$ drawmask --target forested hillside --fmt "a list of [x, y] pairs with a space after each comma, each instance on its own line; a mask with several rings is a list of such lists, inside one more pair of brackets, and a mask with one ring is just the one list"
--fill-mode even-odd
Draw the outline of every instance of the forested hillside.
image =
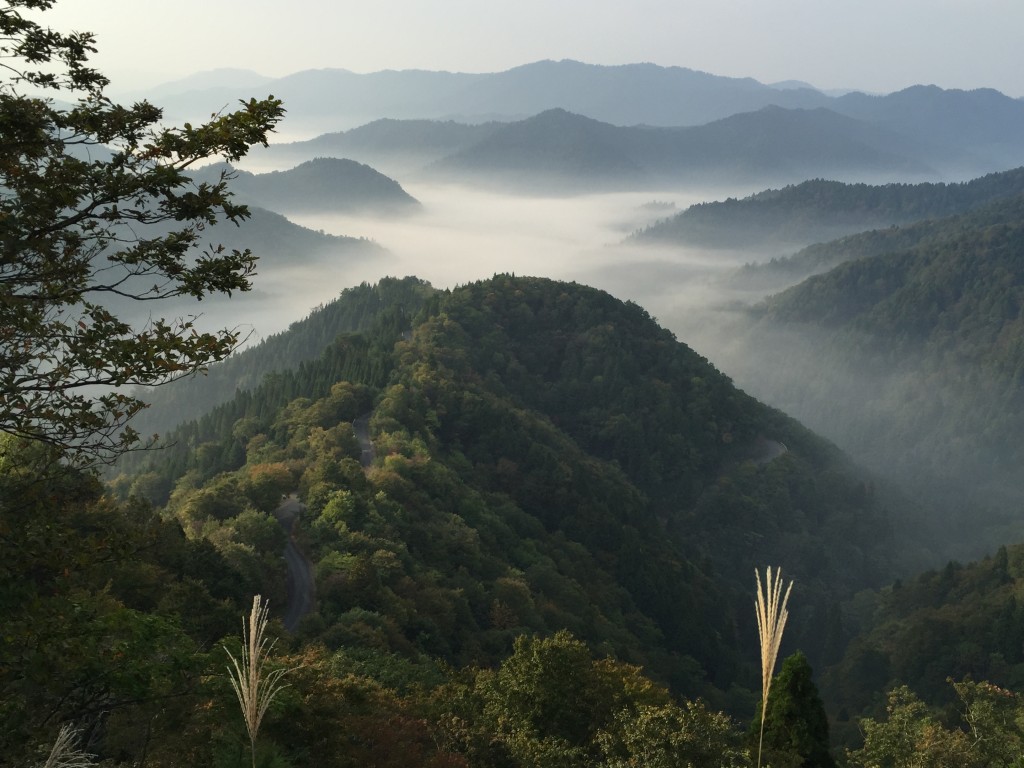
[[964, 216], [851, 238], [817, 251], [864, 255], [775, 296], [764, 305], [760, 322], [743, 345], [763, 395], [835, 439], [867, 463], [898, 478], [944, 512], [931, 528], [947, 555], [964, 557], [1021, 535], [1015, 512], [1022, 488], [1024, 394], [1021, 390], [1024, 351], [1020, 312], [1024, 296], [1023, 228], [1024, 198], [1018, 196]]
[[[212, 367], [203, 376], [183, 379], [159, 388], [146, 390], [144, 395], [150, 407], [137, 417], [134, 425], [142, 433], [164, 435], [179, 424], [196, 419], [235, 396], [239, 392], [253, 389], [267, 376], [276, 372], [282, 374], [316, 358], [342, 334], [365, 331], [379, 321], [381, 313], [389, 309], [414, 315], [434, 289], [419, 279], [408, 277], [403, 279], [386, 278], [373, 285], [365, 284], [344, 290], [338, 299], [315, 309], [306, 318], [292, 323], [286, 332], [274, 335]], [[137, 456], [124, 456], [125, 466], [132, 466]]]
[[[798, 580], [804, 611], [793, 623], [793, 639], [817, 659], [829, 643], [842, 642], [830, 606], [857, 589], [882, 582], [896, 572], [891, 516], [876, 496], [871, 480], [854, 470], [836, 450], [782, 415], [753, 401], [636, 307], [590, 289], [543, 280], [502, 277], [431, 297], [415, 321], [393, 306], [367, 334], [340, 338], [318, 359], [269, 380], [171, 436], [174, 443], [144, 472], [119, 484], [160, 499], [171, 489], [169, 509], [195, 535], [218, 537], [238, 524], [240, 490], [260, 486], [261, 509], [270, 511], [282, 494], [297, 488], [310, 513], [304, 524], [317, 566], [318, 613], [304, 624], [306, 636], [349, 647], [367, 643], [409, 657], [438, 656], [452, 663], [494, 663], [509, 651], [515, 634], [567, 628], [590, 644], [638, 664], [680, 690], [714, 695], [751, 686], [753, 673], [740, 648], [756, 641], [746, 620], [750, 571], [766, 558], [784, 562]], [[351, 421], [368, 411], [376, 456], [373, 466], [364, 474]]]
[[1024, 585], [1024, 545], [1001, 546], [993, 555], [967, 565], [951, 561], [945, 566], [893, 584], [882, 591], [862, 594], [848, 615], [859, 631], [841, 660], [824, 675], [824, 690], [835, 711], [844, 707], [849, 715], [883, 715], [884, 692], [903, 683], [929, 703], [948, 706], [956, 700], [947, 678], [985, 680], [1011, 690], [1020, 690], [1024, 683], [1024, 610], [1021, 601]]
[[632, 239], [639, 242], [667, 243], [677, 245], [734, 249], [749, 248], [780, 253], [816, 242], [827, 241], [868, 230], [880, 229], [967, 212], [996, 201], [1024, 193], [1024, 169], [1015, 169], [956, 184], [933, 183], [868, 185], [817, 179], [777, 189], [769, 189], [745, 198], [698, 204], [634, 234]]

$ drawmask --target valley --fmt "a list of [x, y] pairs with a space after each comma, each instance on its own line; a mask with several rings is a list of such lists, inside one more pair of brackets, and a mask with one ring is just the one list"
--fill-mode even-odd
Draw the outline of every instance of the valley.
[[[341, 69], [343, 28], [331, 66], [266, 76], [235, 67], [175, 79], [118, 105], [90, 61], [95, 39], [39, 26], [50, 0], [0, 3], [7, 72], [0, 80], [0, 629], [0, 762], [29, 766], [424, 768], [878, 768], [1019, 766], [1024, 752], [1024, 99], [989, 88], [942, 87], [917, 78], [880, 93], [716, 75], [675, 65], [542, 59], [494, 72]], [[247, 17], [235, 17], [217, 44], [241, 54]], [[262, 55], [273, 61], [299, 14], [289, 9]], [[483, 47], [513, 45], [511, 24]], [[861, 45], [856, 73], [870, 72]]]

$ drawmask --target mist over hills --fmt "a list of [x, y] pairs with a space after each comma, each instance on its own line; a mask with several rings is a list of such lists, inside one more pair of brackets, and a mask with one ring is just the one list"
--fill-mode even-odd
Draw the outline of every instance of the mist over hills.
[[419, 203], [396, 182], [370, 167], [352, 160], [333, 158], [317, 158], [303, 163], [290, 170], [256, 174], [220, 165], [212, 165], [197, 171], [194, 175], [197, 181], [215, 181], [225, 169], [232, 174], [231, 190], [240, 200], [283, 213], [298, 211], [373, 211], [379, 213], [407, 213], [418, 209]]
[[431, 163], [476, 144], [504, 125], [500, 123], [465, 124], [453, 121], [421, 120], [400, 120], [383, 118], [349, 130], [324, 134], [306, 141], [276, 144], [260, 153], [277, 161], [284, 160], [295, 163], [306, 161], [311, 157], [343, 157], [357, 159], [390, 174], [417, 172]]
[[[1024, 193], [1024, 167], [954, 184], [934, 183], [874, 185], [845, 183], [817, 178], [779, 189], [768, 189], [742, 199], [700, 203], [643, 229], [630, 237], [633, 241], [732, 249], [747, 248], [760, 253], [788, 252], [811, 243], [833, 240], [841, 236], [955, 214], [983, 206], [995, 200]], [[796, 269], [801, 257], [785, 260]], [[763, 270], [774, 269], [776, 265], [764, 265]]]
[[[805, 612], [793, 620], [792, 635], [815, 656], [826, 645], [825, 617], [834, 601], [898, 571], [894, 541], [904, 513], [833, 446], [735, 388], [725, 376], [655, 323], [642, 309], [587, 287], [541, 279], [500, 276], [442, 293], [411, 279], [355, 289], [273, 342], [277, 350], [329, 339], [330, 317], [362, 321], [362, 334], [342, 334], [297, 368], [279, 372], [172, 435], [172, 445], [126, 482], [163, 499], [176, 487], [169, 509], [201, 530], [207, 517], [233, 518], [232, 488], [256, 466], [285, 461], [310, 509], [308, 524], [315, 533], [319, 616], [305, 628], [306, 637], [363, 646], [369, 627], [389, 627], [371, 641], [389, 652], [437, 655], [453, 663], [486, 663], [505, 653], [514, 634], [568, 626], [585, 639], [640, 663], [682, 690], [724, 690], [749, 678], [737, 647], [750, 633], [735, 617], [748, 609], [746, 575], [770, 548], [800, 580]], [[337, 558], [364, 552], [394, 550], [403, 577], [351, 581]], [[352, 419], [369, 409], [376, 458], [366, 473], [350, 460]], [[343, 527], [330, 522], [339, 492], [354, 502]], [[246, 356], [251, 367], [263, 358], [256, 350]]]
[[[1024, 103], [989, 89], [959, 92], [921, 84], [890, 95], [825, 94], [798, 80], [771, 84], [649, 64], [603, 67], [547, 60], [496, 73], [306, 71], [276, 80], [238, 69], [202, 73], [148, 92], [170, 123], [214, 113], [213, 124], [161, 131], [159, 111], [118, 108], [78, 60], [92, 38], [41, 30], [19, 12], [47, 10], [51, 2], [23, 0], [0, 14], [9, 34], [2, 163], [4, 228], [0, 299], [11, 322], [0, 337], [14, 363], [0, 399], [10, 418], [0, 426], [0, 754], [13, 765], [39, 765], [54, 740], [83, 750], [73, 764], [300, 768], [656, 768], [754, 765], [796, 768], [1024, 766]], [[96, 379], [159, 385], [133, 426], [147, 446], [104, 468], [79, 464], [69, 420], [103, 436], [126, 417], [119, 396], [77, 401]], [[750, 595], [768, 563], [794, 581], [773, 696], [757, 710], [773, 671]], [[51, 84], [44, 73], [17, 77], [17, 61], [58, 54], [85, 101], [56, 111], [20, 88]], [[236, 98], [273, 92], [285, 101], [291, 142], [245, 154], [280, 112], [273, 101], [228, 115]], [[179, 177], [185, 167], [199, 184], [222, 180], [253, 215], [240, 227], [222, 220], [225, 198]], [[201, 333], [225, 326], [242, 341], [231, 358], [193, 372], [190, 354], [221, 356], [222, 344]], [[268, 709], [258, 738], [241, 671], [255, 662]], [[762, 761], [756, 716], [768, 711], [772, 745]], [[236, 27], [212, 26], [225, 45], [256, 41]], [[211, 150], [252, 165], [199, 167]], [[209, 258], [223, 248], [254, 251], [260, 260]], [[872, 17], [863, 40], [866, 58], [882, 38]], [[31, 437], [44, 424], [57, 428], [54, 444]], [[766, 27], [797, 23], [765, 8]], [[584, 34], [575, 23], [537, 33]], [[720, 50], [743, 39], [731, 24]], [[967, 568], [946, 559], [985, 557]]]
[[500, 187], [505, 184], [524, 190], [557, 187], [565, 189], [638, 189], [652, 186], [789, 180], [794, 181], [817, 175], [836, 175], [846, 178], [932, 177], [936, 172], [908, 141], [897, 135], [825, 110], [785, 110], [771, 106], [755, 113], [736, 115], [708, 125], [691, 128], [620, 127], [554, 108], [521, 121], [472, 126], [451, 122], [381, 120], [344, 132], [271, 148], [267, 156], [294, 161], [314, 153], [340, 154], [400, 169], [416, 178], [470, 181]]
[[1024, 304], [1023, 228], [1024, 196], [1018, 195], [958, 216], [855, 236], [807, 250], [805, 258], [844, 258], [843, 263], [768, 300], [760, 320], [745, 336], [738, 332], [730, 370], [753, 391], [839, 443], [866, 465], [903, 483], [936, 510], [936, 538], [946, 538], [949, 557], [973, 556], [1001, 542], [1019, 540], [1024, 533], [1017, 519], [1018, 501], [1024, 491], [1024, 393], [1021, 388], [1024, 354], [1020, 309]]
[[[572, 61], [539, 61], [499, 73], [473, 74], [409, 70], [357, 74], [343, 70], [306, 71], [254, 86], [241, 77], [237, 86], [188, 91], [187, 81], [179, 94], [160, 97], [171, 114], [205, 114], [234, 99], [272, 92], [287, 103], [291, 122], [320, 133], [363, 125], [380, 119], [457, 121], [468, 124], [497, 121], [514, 122], [557, 108], [616, 126], [696, 127], [745, 113], [758, 113], [770, 106], [792, 111], [824, 109], [871, 126], [876, 131], [902, 137], [904, 151], [895, 155], [929, 165], [937, 178], [959, 179], [1024, 164], [1024, 102], [990, 89], [965, 91], [921, 85], [883, 96], [848, 93], [836, 98], [808, 88], [778, 88], [747, 78], [727, 78], [680, 68], [667, 68], [649, 64], [598, 66]], [[889, 176], [901, 178], [902, 164], [895, 164]], [[892, 152], [890, 141], [874, 147], [883, 152]], [[812, 157], [822, 149], [811, 146]]]

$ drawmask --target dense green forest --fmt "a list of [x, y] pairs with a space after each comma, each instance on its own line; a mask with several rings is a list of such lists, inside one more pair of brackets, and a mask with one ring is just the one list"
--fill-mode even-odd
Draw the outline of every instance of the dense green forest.
[[[259, 465], [284, 465], [315, 516], [336, 489], [354, 493], [352, 476], [315, 489], [309, 467], [355, 451], [349, 423], [375, 403], [371, 422], [383, 468], [351, 503], [371, 511], [379, 505], [377, 490], [394, 482], [397, 507], [423, 509], [411, 519], [384, 514], [390, 528], [377, 533], [400, 552], [414, 541], [436, 542], [456, 535], [433, 530], [446, 520], [492, 546], [513, 536], [534, 540], [527, 551], [501, 546], [474, 553], [470, 581], [484, 585], [511, 572], [521, 573], [526, 594], [551, 592], [559, 612], [517, 619], [536, 631], [557, 629], [556, 614], [576, 615], [581, 588], [598, 615], [576, 617], [570, 626], [582, 637], [643, 659], [682, 690], [703, 691], [702, 675], [722, 691], [744, 678], [736, 653], [726, 655], [741, 640], [735, 619], [762, 546], [792, 562], [807, 601], [822, 618], [833, 598], [882, 581], [894, 571], [889, 515], [875, 496], [870, 479], [857, 474], [835, 449], [735, 389], [721, 374], [654, 324], [643, 311], [589, 289], [537, 280], [498, 278], [430, 299], [416, 323], [390, 315], [364, 337], [342, 337], [317, 360], [266, 382], [171, 436], [173, 444], [129, 484], [159, 501], [174, 486], [170, 508], [190, 507], [194, 495], [235, 498], [259, 445]], [[426, 564], [444, 578], [446, 615], [468, 612], [477, 618], [431, 633], [455, 662], [501, 652], [500, 632], [488, 642], [452, 635], [488, 633], [480, 614], [498, 598], [490, 587], [476, 607], [450, 603], [450, 593], [467, 594], [468, 586], [445, 572], [464, 558], [444, 547], [428, 546], [405, 563], [413, 575]], [[825, 642], [820, 624], [807, 614], [794, 631], [815, 655]], [[689, 603], [715, 631], [701, 634], [679, 613], [680, 600]], [[325, 447], [288, 422], [295, 420], [334, 434]], [[574, 576], [566, 585], [542, 564], [563, 562], [562, 543], [576, 554], [555, 570]], [[783, 456], [758, 463], [768, 441], [788, 447]], [[811, 554], [825, 547], [837, 554], [827, 559]], [[420, 600], [420, 621], [430, 603]], [[352, 543], [329, 545], [350, 552]]]
[[[903, 613], [968, 590], [954, 586], [924, 595], [929, 579], [957, 582], [958, 566], [879, 592], [899, 571], [897, 551], [913, 545], [894, 511], [883, 507], [873, 483], [830, 445], [745, 394], [636, 307], [579, 285], [504, 276], [441, 293], [412, 278], [353, 289], [290, 331], [313, 348], [328, 335], [329, 316], [364, 328], [329, 342], [320, 357], [275, 375], [179, 431], [177, 442], [113, 484], [125, 501], [109, 499], [94, 478], [41, 459], [0, 466], [5, 493], [22, 505], [3, 508], [5, 603], [10, 629], [3, 640], [5, 706], [4, 748], [11, 755], [29, 754], [59, 722], [71, 720], [88, 730], [90, 747], [115, 764], [140, 758], [153, 765], [240, 765], [248, 750], [223, 667], [249, 596], [260, 592], [282, 613], [286, 600], [282, 529], [271, 514], [285, 494], [297, 491], [307, 506], [294, 534], [314, 565], [316, 606], [292, 636], [279, 636], [273, 666], [291, 670], [257, 743], [260, 762], [290, 765], [407, 765], [498, 766], [750, 765], [752, 742], [731, 716], [750, 721], [758, 682], [749, 572], [767, 559], [784, 562], [797, 587], [765, 738], [772, 765], [807, 759], [829, 742], [809, 669], [823, 670], [822, 690], [849, 765], [866, 766], [891, 747], [891, 729], [913, 726], [922, 745], [987, 764], [961, 735], [956, 717], [1021, 707], [1002, 687], [935, 683], [938, 665], [908, 668], [911, 629], [890, 629]], [[991, 655], [1015, 642], [1012, 604], [964, 621], [978, 628], [996, 610], [1005, 628], [970, 636], [985, 664], [950, 664], [947, 674], [989, 675], [997, 684], [1013, 685], [1020, 658]], [[963, 651], [960, 629], [938, 634], [924, 613], [924, 632], [943, 660]], [[883, 710], [883, 692], [903, 680], [944, 709], [933, 714], [907, 691]], [[375, 458], [365, 467], [353, 421], [369, 415]], [[1018, 552], [1001, 553], [1001, 594], [1012, 594]], [[1008, 739], [1021, 735], [1004, 719], [983, 724]], [[75, 641], [59, 641], [74, 605]], [[862, 714], [868, 739], [860, 746], [854, 722]]]
[[[1000, 523], [1018, 540], [1018, 408], [1024, 199], [1016, 196], [887, 242], [869, 235], [860, 257], [771, 299], [757, 310], [761, 332], [812, 331], [819, 370], [841, 354], [852, 391], [904, 399], [875, 430], [899, 450], [921, 437], [946, 484], [928, 482], [935, 502], [915, 505], [792, 418], [757, 401], [632, 303], [575, 283], [504, 275], [442, 291], [411, 277], [358, 286], [232, 362], [222, 362], [240, 341], [236, 331], [202, 332], [189, 320], [134, 319], [116, 302], [170, 304], [250, 291], [256, 255], [243, 248], [205, 246], [210, 228], [249, 219], [218, 175], [198, 184], [191, 171], [211, 160], [236, 162], [274, 130], [285, 109], [272, 95], [214, 114], [207, 123], [167, 129], [160, 110], [142, 100], [124, 108], [104, 96], [107, 79], [87, 63], [95, 42], [89, 33], [62, 34], [23, 14], [49, 10], [50, 0], [10, 0], [0, 6], [7, 81], [0, 79], [0, 223], [0, 761], [15, 766], [277, 768], [417, 765], [432, 768], [1018, 767], [1024, 754], [1024, 594], [1024, 544], [1007, 544], [982, 561], [914, 574], [917, 563], [937, 561], [952, 537], [969, 546]], [[175, 388], [153, 412], [184, 417], [159, 450], [139, 439], [130, 422], [142, 404], [126, 387], [158, 386], [208, 369], [213, 373]], [[255, 235], [304, 252], [339, 243], [257, 212]], [[807, 373], [764, 343], [752, 363], [799, 378]], [[832, 388], [825, 407], [854, 414], [862, 403]], [[759, 124], [763, 114], [718, 126], [723, 132]], [[962, 497], [950, 493], [964, 467], [973, 475]], [[783, 128], [794, 115], [776, 109], [766, 116]]]
[[946, 679], [974, 678], [1019, 691], [1024, 685], [1024, 616], [1020, 604], [1024, 582], [1024, 547], [1018, 544], [999, 548], [995, 554], [965, 566], [953, 560], [940, 569], [932, 569], [911, 579], [899, 580], [882, 591], [864, 593], [848, 606], [848, 619], [858, 625], [857, 639], [823, 678], [823, 687], [832, 706], [853, 714], [870, 713], [876, 716], [884, 711], [885, 693], [898, 683], [907, 685], [927, 701], [955, 708], [956, 694]]
[[855, 184], [819, 179], [760, 192], [745, 198], [697, 204], [633, 234], [634, 241], [701, 247], [766, 250], [780, 254], [815, 242], [830, 241], [843, 236], [967, 212], [997, 200], [1015, 196], [1024, 192], [1024, 168], [992, 174], [963, 183], [897, 183], [881, 185]]
[[[275, 334], [225, 360], [199, 377], [183, 379], [144, 393], [149, 407], [136, 418], [135, 426], [141, 433], [165, 435], [179, 424], [196, 419], [232, 398], [239, 391], [251, 390], [270, 374], [283, 374], [305, 362], [315, 360], [341, 334], [365, 331], [378, 321], [382, 312], [390, 310], [414, 315], [435, 290], [421, 280], [407, 277], [403, 279], [385, 278], [373, 285], [365, 284], [344, 290], [339, 299], [315, 309], [304, 319], [292, 323], [286, 332]], [[124, 457], [125, 466], [130, 467], [137, 457]]]
[[[332, 744], [335, 763], [389, 765], [410, 753], [439, 765], [628, 764], [654, 748], [676, 755], [720, 753], [742, 766], [747, 743], [717, 708], [749, 718], [757, 682], [747, 574], [769, 557], [797, 578], [797, 605], [784, 649], [802, 648], [825, 674], [827, 702], [843, 702], [849, 683], [875, 668], [871, 701], [852, 699], [837, 716], [840, 727], [862, 711], [884, 728], [877, 698], [895, 678], [876, 673], [896, 664], [855, 649], [873, 643], [864, 593], [840, 613], [838, 604], [893, 578], [912, 540], [900, 519], [882, 506], [872, 480], [851, 467], [835, 448], [745, 395], [636, 307], [579, 285], [504, 276], [441, 293], [412, 278], [352, 289], [271, 344], [303, 357], [326, 343], [320, 356], [276, 373], [178, 432], [174, 444], [113, 485], [133, 501], [112, 502], [89, 477], [45, 463], [6, 466], [2, 475], [24, 507], [6, 510], [6, 584], [36, 561], [36, 578], [5, 594], [12, 628], [4, 647], [24, 660], [7, 671], [11, 715], [5, 737], [12, 754], [30, 748], [49, 711], [90, 724], [94, 747], [114, 761], [147, 752], [149, 762], [229, 764], [245, 756], [214, 641], [229, 635], [249, 593], [259, 592], [284, 607], [283, 531], [271, 515], [284, 494], [297, 490], [307, 507], [297, 535], [314, 563], [318, 605], [280, 652], [279, 664], [300, 666], [269, 720], [260, 748], [278, 760], [303, 762], [311, 744]], [[37, 655], [54, 645], [73, 603], [81, 615], [78, 645], [59, 644], [62, 674], [44, 685], [27, 671], [58, 663]], [[364, 469], [352, 421], [369, 412], [376, 459]], [[539, 715], [516, 710], [522, 700], [547, 702]], [[175, 738], [151, 721], [155, 711], [173, 725]], [[922, 695], [934, 696], [934, 683], [922, 677]], [[164, 506], [156, 514], [140, 496]], [[114, 657], [123, 673], [109, 677]]]
[[1021, 261], [1023, 197], [1013, 197], [960, 216], [850, 238], [813, 250], [853, 259], [772, 297], [756, 311], [759, 319], [741, 345], [758, 394], [837, 441], [871, 467], [898, 480], [936, 511], [922, 536], [947, 557], [972, 557], [1019, 538], [1018, 501], [1024, 482], [1021, 472], [1024, 351], [1020, 314], [1024, 265]]

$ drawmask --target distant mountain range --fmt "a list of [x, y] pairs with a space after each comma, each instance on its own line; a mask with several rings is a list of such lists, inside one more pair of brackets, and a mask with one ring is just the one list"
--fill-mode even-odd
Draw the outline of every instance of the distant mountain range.
[[[777, 120], [779, 116], [760, 112], [770, 106], [792, 111], [825, 109], [903, 139], [904, 151], [895, 154], [905, 162], [924, 162], [939, 176], [958, 179], [1024, 164], [1024, 102], [990, 89], [965, 91], [918, 85], [883, 97], [850, 92], [837, 98], [803, 86], [778, 88], [749, 79], [727, 78], [677, 67], [667, 68], [649, 64], [598, 66], [572, 61], [541, 61], [498, 73], [478, 74], [418, 71], [392, 71], [358, 74], [342, 70], [303, 71], [278, 80], [260, 81], [247, 73], [238, 74], [237, 85], [226, 85], [230, 72], [215, 72], [208, 78], [213, 87], [197, 87], [193, 78], [155, 90], [169, 116], [199, 117], [240, 98], [271, 93], [284, 100], [290, 116], [285, 126], [320, 132], [350, 128], [381, 119], [450, 120], [471, 124], [493, 121], [514, 122], [557, 108], [616, 126], [695, 127], [749, 112], [762, 115], [755, 122]], [[829, 149], [829, 140], [815, 137], [807, 152], [814, 159], [821, 141]], [[890, 169], [889, 178], [895, 180], [905, 169], [898, 163]], [[897, 148], [886, 141], [879, 150], [888, 154]]]
[[228, 168], [223, 165], [208, 166], [194, 174], [198, 181], [216, 181], [223, 170], [229, 170], [234, 176], [230, 184], [232, 192], [242, 201], [284, 213], [297, 211], [314, 212], [355, 212], [374, 211], [382, 213], [403, 213], [418, 209], [419, 203], [396, 182], [370, 167], [352, 160], [332, 158], [319, 158], [305, 162], [290, 170], [259, 174]]
[[344, 155], [419, 177], [531, 188], [559, 187], [574, 189], [614, 188], [621, 189], [713, 183], [798, 181], [812, 176], [835, 175], [850, 179], [931, 178], [938, 174], [912, 142], [896, 133], [823, 109], [795, 110], [768, 107], [757, 112], [736, 115], [708, 125], [686, 128], [620, 127], [557, 108], [520, 121], [472, 126], [453, 122], [380, 120], [349, 131], [324, 135], [310, 141], [273, 147], [268, 152], [279, 160], [293, 162], [319, 152]]
[[717, 182], [780, 177], [798, 179], [820, 174], [867, 175], [875, 174], [928, 175], [932, 169], [898, 150], [902, 142], [875, 129], [826, 110], [788, 110], [770, 106], [758, 112], [733, 116], [702, 127], [682, 128], [618, 127], [560, 110], [550, 110], [532, 118], [504, 126], [472, 146], [439, 161], [427, 170], [432, 174], [450, 174], [489, 179], [499, 174], [501, 179], [532, 183], [539, 179], [561, 179], [568, 182], [633, 187], [655, 184]]
[[306, 70], [276, 80], [255, 82], [251, 74], [239, 74], [236, 85], [226, 84], [223, 70], [208, 75], [212, 87], [199, 85], [191, 78], [157, 88], [161, 103], [172, 113], [201, 114], [234, 99], [271, 93], [285, 101], [290, 114], [302, 120], [332, 118], [338, 128], [352, 127], [382, 117], [405, 119], [454, 119], [464, 122], [520, 119], [553, 108], [562, 108], [617, 125], [643, 124], [665, 126], [696, 125], [770, 105], [798, 108], [822, 107], [830, 98], [811, 89], [777, 89], [748, 78], [728, 78], [679, 67], [662, 67], [652, 64], [597, 66], [569, 60], [534, 62], [502, 72], [481, 74], [404, 70], [359, 74], [341, 69]]

